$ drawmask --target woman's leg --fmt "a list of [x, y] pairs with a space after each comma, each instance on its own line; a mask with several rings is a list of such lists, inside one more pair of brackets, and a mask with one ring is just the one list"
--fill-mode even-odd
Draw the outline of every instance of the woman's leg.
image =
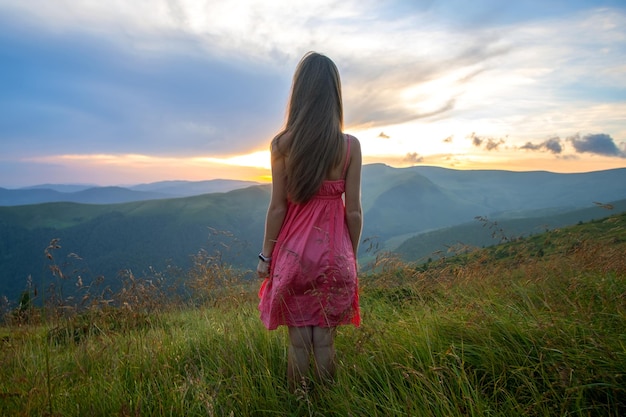
[[288, 351], [288, 381], [291, 392], [293, 392], [300, 386], [303, 379], [307, 375], [309, 368], [309, 360], [313, 346], [313, 328], [309, 326], [305, 327], [288, 327], [290, 343]]
[[312, 328], [313, 340], [313, 351], [315, 362], [317, 380], [324, 381], [331, 381], [334, 379], [336, 366], [335, 363], [335, 356], [334, 339], [336, 331], [336, 327], [316, 327], [318, 326]]

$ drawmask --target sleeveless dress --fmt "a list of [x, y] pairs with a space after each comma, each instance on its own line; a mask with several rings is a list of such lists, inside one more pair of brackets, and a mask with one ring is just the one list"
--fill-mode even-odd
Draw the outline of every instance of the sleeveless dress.
[[307, 326], [332, 327], [345, 324], [361, 325], [358, 295], [358, 284], [356, 262], [345, 218], [345, 205], [342, 197], [345, 191], [345, 177], [350, 155], [350, 137], [347, 137], [347, 154], [341, 180], [325, 180], [316, 195], [304, 204], [298, 204], [288, 201], [287, 212], [273, 251], [269, 277], [264, 280], [259, 291], [259, 307], [261, 320], [268, 329], [272, 330], [281, 325], [298, 327]]

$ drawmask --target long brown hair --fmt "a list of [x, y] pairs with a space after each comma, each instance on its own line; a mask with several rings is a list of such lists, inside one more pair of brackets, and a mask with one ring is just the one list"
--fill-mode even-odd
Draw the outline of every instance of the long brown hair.
[[343, 110], [340, 77], [336, 66], [329, 58], [319, 53], [309, 52], [301, 60], [294, 74], [285, 128], [271, 144], [276, 147], [278, 139], [287, 132], [292, 138], [290, 148], [285, 152], [287, 159], [286, 169], [287, 177], [287, 190], [290, 199], [297, 203], [306, 202], [316, 193], [332, 168], [340, 164], [343, 159]]

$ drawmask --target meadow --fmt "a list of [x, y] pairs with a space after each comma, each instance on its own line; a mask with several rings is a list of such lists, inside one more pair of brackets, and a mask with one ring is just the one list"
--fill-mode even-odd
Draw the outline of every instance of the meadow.
[[[626, 416], [626, 213], [486, 248], [458, 248], [435, 261], [417, 265], [402, 261], [387, 253], [378, 253], [359, 283], [363, 325], [340, 327], [336, 339], [338, 370], [335, 382], [290, 394], [286, 379], [287, 336], [284, 328], [269, 333], [260, 322], [256, 307], [259, 282], [205, 254], [196, 258], [195, 267], [185, 274], [185, 291], [174, 290], [166, 281], [127, 276], [122, 289], [114, 294], [88, 292], [81, 298], [66, 299], [52, 289], [45, 307], [36, 307], [28, 297], [5, 312], [0, 334], [0, 415], [21, 416], [499, 416]], [[50, 280], [64, 279], [77, 286], [77, 279], [54, 259], [54, 241], [46, 253], [50, 262]]]

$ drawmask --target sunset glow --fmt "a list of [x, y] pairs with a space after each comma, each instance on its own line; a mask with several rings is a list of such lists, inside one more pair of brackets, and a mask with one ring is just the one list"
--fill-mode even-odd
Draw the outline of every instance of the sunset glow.
[[361, 140], [364, 163], [384, 163], [392, 166], [433, 165], [458, 169], [544, 170], [558, 172], [585, 172], [626, 166], [626, 5], [621, 1], [534, 2], [503, 3], [490, 0], [468, 3], [446, 0], [425, 3], [326, 1], [305, 4], [283, 1], [238, 0], [230, 2], [161, 0], [120, 4], [85, 0], [24, 1], [11, 0], [0, 3], [0, 52], [4, 58], [0, 74], [0, 103], [4, 109], [0, 129], [0, 187], [16, 187], [47, 183], [88, 183], [107, 185], [173, 180], [200, 180], [224, 178], [270, 181], [269, 141], [282, 128], [293, 70], [301, 56], [311, 49], [327, 54], [336, 62], [342, 76], [346, 131]]

